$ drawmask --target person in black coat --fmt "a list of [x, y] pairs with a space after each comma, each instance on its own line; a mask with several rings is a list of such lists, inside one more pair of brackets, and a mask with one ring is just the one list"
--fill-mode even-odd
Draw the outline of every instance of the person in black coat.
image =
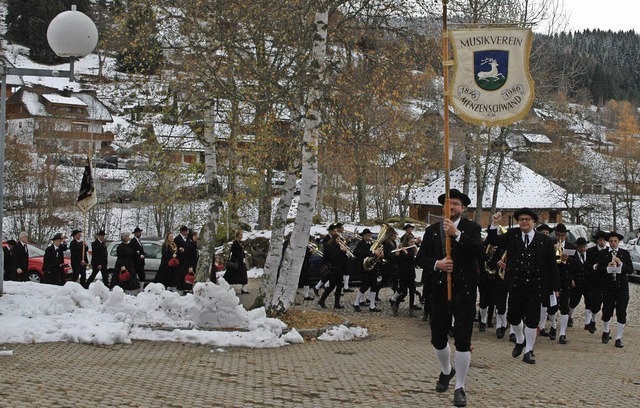
[[[372, 232], [366, 227], [361, 234], [362, 239], [357, 245], [354, 250], [355, 264], [354, 264], [362, 278], [362, 282], [353, 305], [355, 311], [360, 312], [361, 303], [367, 299], [365, 296], [366, 291], [369, 290], [368, 298], [369, 302], [369, 310], [372, 312], [380, 312], [381, 310], [376, 307], [375, 300], [376, 295], [375, 290], [377, 283], [377, 274], [380, 267], [380, 261], [384, 255], [382, 249], [378, 249], [375, 254], [370, 250], [373, 244], [372, 239]], [[372, 269], [366, 270], [363, 264], [365, 259], [372, 256], [377, 257], [378, 261]]]
[[197, 245], [198, 232], [193, 231], [189, 233], [185, 246], [184, 244], [183, 262], [181, 265], [181, 272], [178, 279], [177, 289], [184, 293], [192, 291], [195, 280], [195, 274], [197, 270], [197, 265], [199, 258], [199, 251]]
[[134, 290], [140, 288], [135, 269], [135, 254], [134, 250], [130, 244], [130, 234], [125, 232], [121, 234], [121, 243], [117, 245], [116, 252], [117, 257], [111, 282], [111, 287], [119, 286], [125, 290]]
[[[566, 241], [567, 233], [567, 229], [564, 224], [560, 223], [555, 228], [555, 236], [557, 240], [555, 244], [556, 251], [556, 261], [560, 279], [561, 287], [561, 291], [556, 305], [548, 308], [547, 311], [551, 324], [551, 328], [549, 332], [549, 340], [555, 340], [556, 336], [556, 314], [559, 309], [560, 312], [560, 323], [559, 344], [567, 344], [566, 333], [566, 329], [569, 324], [570, 300], [573, 277], [572, 273], [576, 265], [575, 257], [563, 253], [565, 249], [576, 251], [577, 247], [573, 243]], [[561, 254], [559, 258], [557, 254]]]
[[178, 259], [178, 250], [175, 243], [173, 232], [166, 233], [165, 239], [161, 248], [161, 253], [162, 253], [160, 265], [157, 273], [154, 279], [154, 282], [163, 284], [168, 290], [176, 291], [178, 284], [178, 280], [181, 276], [181, 266]]
[[[465, 381], [471, 358], [471, 339], [476, 310], [476, 299], [479, 262], [483, 255], [483, 248], [480, 234], [481, 226], [463, 216], [465, 210], [470, 203], [469, 197], [456, 189], [449, 190], [450, 218], [429, 226], [426, 230], [417, 257], [417, 262], [422, 268], [428, 282], [430, 294], [431, 320], [431, 341], [442, 370], [435, 388], [437, 392], [444, 392], [448, 389], [450, 380], [456, 375], [456, 383], [453, 402], [458, 406], [466, 406]], [[451, 326], [452, 315], [455, 319], [453, 329], [456, 349], [455, 369], [451, 366], [448, 333]], [[448, 301], [447, 273], [451, 272], [452, 281], [452, 301]], [[451, 259], [447, 259], [445, 250], [446, 234], [451, 238]], [[437, 198], [441, 205], [445, 205], [445, 193]]]
[[[535, 364], [535, 357], [533, 353], [542, 304], [545, 299], [550, 299], [552, 295], [559, 296], [561, 288], [555, 253], [554, 241], [544, 234], [534, 230], [534, 224], [538, 219], [537, 214], [530, 209], [524, 208], [514, 212], [514, 218], [518, 221], [519, 227], [510, 229], [502, 235], [497, 235], [497, 229], [503, 216], [498, 212], [492, 216], [492, 223], [488, 231], [487, 243], [506, 249], [507, 253], [506, 261], [505, 282], [509, 291], [507, 320], [515, 328], [516, 344], [512, 352], [514, 358], [525, 352], [523, 361], [530, 364]], [[524, 336], [522, 332], [522, 324], [526, 325]]]
[[596, 331], [596, 319], [597, 313], [601, 311], [603, 300], [603, 291], [606, 284], [606, 276], [601, 276], [597, 271], [598, 262], [602, 251], [608, 251], [607, 241], [608, 235], [603, 231], [597, 231], [593, 238], [597, 245], [587, 249], [587, 255], [586, 268], [588, 272], [588, 282], [589, 294], [591, 306], [590, 311], [591, 311], [590, 318], [585, 321], [586, 329], [593, 335]]
[[242, 242], [243, 236], [243, 231], [239, 229], [235, 233], [235, 239], [232, 243], [230, 250], [230, 255], [229, 260], [226, 264], [226, 271], [223, 278], [231, 285], [234, 284], [238, 284], [242, 285], [241, 294], [249, 294], [248, 285], [247, 268], [244, 262], [245, 255]]
[[624, 237], [620, 234], [613, 231], [608, 234], [609, 250], [601, 251], [597, 265], [596, 271], [602, 278], [605, 283], [603, 287], [603, 305], [602, 314], [603, 326], [602, 343], [606, 344], [611, 339], [610, 332], [610, 321], [615, 310], [617, 322], [617, 328], [615, 340], [615, 346], [618, 348], [623, 348], [622, 337], [626, 323], [627, 309], [629, 301], [629, 286], [628, 275], [633, 273], [633, 266], [631, 257], [628, 251], [619, 247], [619, 244]]
[[325, 289], [318, 303], [323, 308], [327, 308], [325, 302], [331, 292], [335, 289], [334, 306], [335, 309], [342, 309], [343, 307], [340, 303], [341, 293], [342, 295], [343, 272], [348, 265], [348, 258], [345, 251], [344, 246], [341, 246], [338, 241], [342, 239], [339, 235], [335, 235], [325, 246], [323, 252], [324, 258], [330, 274], [329, 277], [329, 287]]
[[398, 315], [399, 305], [409, 293], [409, 315], [413, 318], [415, 310], [422, 310], [419, 306], [415, 305], [415, 298], [416, 286], [415, 281], [416, 277], [415, 268], [416, 266], [415, 259], [417, 252], [415, 237], [411, 234], [405, 234], [400, 242], [398, 262], [398, 290], [393, 294], [391, 299], [393, 312], [394, 315]]
[[16, 245], [16, 240], [9, 240], [6, 242], [6, 246], [3, 246], [4, 266], [4, 275], [3, 280], [8, 281], [17, 280], [15, 270], [14, 262], [14, 258], [12, 252]]
[[86, 287], [87, 287], [93, 282], [98, 273], [101, 273], [102, 279], [105, 286], [109, 287], [109, 278], [107, 270], [108, 259], [107, 248], [105, 242], [104, 243], [106, 234], [104, 230], [101, 230], [96, 233], [95, 238], [91, 245], [92, 251], [91, 262], [92, 268], [92, 272], [88, 279], [87, 278]]
[[129, 244], [134, 252], [134, 267], [136, 271], [138, 279], [140, 283], [140, 289], [143, 289], [143, 286], [146, 279], [145, 270], [145, 258], [146, 254], [144, 248], [140, 239], [142, 234], [143, 230], [138, 227], [136, 227], [133, 232], [133, 236]]
[[82, 239], [82, 231], [77, 229], [72, 231], [71, 238], [72, 236], [72, 241], [70, 242], [69, 247], [71, 258], [71, 265], [73, 273], [72, 278], [72, 282], [77, 282], [79, 276], [81, 286], [86, 286], [86, 266], [88, 263], [88, 249], [85, 243]]
[[18, 240], [12, 251], [13, 261], [13, 268], [15, 272], [16, 280], [21, 281], [27, 281], [29, 274], [29, 269], [28, 234], [24, 231], [19, 234]]
[[584, 298], [585, 318], [585, 330], [589, 330], [591, 319], [591, 299], [589, 295], [588, 279], [589, 273], [587, 266], [587, 242], [585, 238], [579, 237], [576, 241], [576, 252], [574, 256], [573, 270], [572, 275], [573, 279], [570, 300], [570, 318], [570, 322], [572, 321], [573, 311], [579, 304], [582, 298]]
[[43, 260], [43, 272], [45, 276], [45, 283], [62, 286], [65, 282], [64, 261], [64, 251], [67, 249], [63, 242], [64, 238], [61, 233], [56, 233], [52, 239], [52, 244], [46, 248]]

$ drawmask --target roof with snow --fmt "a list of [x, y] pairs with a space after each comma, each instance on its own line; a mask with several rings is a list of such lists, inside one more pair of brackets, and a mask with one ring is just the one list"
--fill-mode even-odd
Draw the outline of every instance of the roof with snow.
[[552, 142], [547, 136], [540, 134], [535, 134], [525, 133], [521, 136], [530, 143], [541, 144], [551, 144]]
[[43, 94], [42, 97], [49, 102], [55, 104], [62, 105], [75, 106], [86, 107], [87, 105], [79, 99], [75, 97], [67, 97], [57, 94]]
[[[565, 208], [562, 198], [566, 195], [566, 190], [516, 161], [507, 157], [505, 159], [503, 173], [498, 187], [497, 208], [504, 209], [515, 209], [526, 207], [534, 209], [553, 208]], [[444, 191], [445, 178], [441, 177], [424, 187], [413, 190], [411, 194], [411, 204], [440, 206], [437, 199]], [[490, 207], [494, 185], [495, 173], [497, 167], [496, 163], [490, 163], [488, 167], [489, 176], [482, 204], [484, 208]], [[455, 188], [462, 191], [464, 172], [464, 167], [460, 166], [450, 173], [450, 188]], [[472, 173], [469, 189], [469, 196], [471, 200], [470, 208], [476, 208], [476, 184]]]
[[66, 114], [59, 112], [49, 112], [47, 108], [47, 103], [58, 105], [73, 106], [80, 108], [87, 114], [82, 118], [84, 119], [107, 122], [112, 122], [113, 118], [105, 105], [100, 102], [97, 97], [89, 93], [75, 92], [71, 93], [67, 96], [49, 92], [44, 92], [53, 90], [46, 88], [40, 88], [38, 91], [28, 87], [23, 87], [10, 97], [6, 103], [22, 103], [25, 107], [31, 116], [47, 117], [67, 117], [76, 118], [77, 114], [70, 113]]

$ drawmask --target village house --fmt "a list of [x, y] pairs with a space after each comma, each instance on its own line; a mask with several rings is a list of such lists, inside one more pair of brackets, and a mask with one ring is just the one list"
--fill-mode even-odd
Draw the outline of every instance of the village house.
[[110, 145], [114, 139], [113, 133], [104, 130], [105, 125], [113, 121], [112, 115], [93, 93], [87, 92], [73, 92], [69, 90], [60, 91], [56, 89], [41, 86], [35, 87], [24, 86], [19, 89], [8, 98], [6, 111], [7, 123], [7, 136], [16, 138], [17, 142], [34, 146], [39, 151], [43, 153], [57, 153], [86, 154], [90, 148], [95, 152]]

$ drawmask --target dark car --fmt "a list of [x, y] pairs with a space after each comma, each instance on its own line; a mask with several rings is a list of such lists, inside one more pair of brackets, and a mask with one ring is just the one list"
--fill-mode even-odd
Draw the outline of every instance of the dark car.
[[[44, 274], [42, 269], [44, 258], [44, 250], [34, 245], [29, 243], [28, 246], [29, 258], [28, 269], [28, 280], [30, 281], [39, 283], [44, 281]], [[67, 281], [71, 280], [72, 275], [72, 271], [70, 267], [65, 267], [65, 280]], [[70, 258], [65, 256], [65, 264], [70, 265], [71, 261]], [[6, 242], [3, 242], [3, 247], [6, 247]]]

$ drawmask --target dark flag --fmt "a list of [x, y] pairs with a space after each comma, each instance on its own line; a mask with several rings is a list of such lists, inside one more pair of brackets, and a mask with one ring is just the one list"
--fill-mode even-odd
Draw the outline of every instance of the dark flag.
[[83, 213], [85, 213], [95, 205], [97, 204], [97, 200], [92, 174], [92, 170], [89, 158], [88, 164], [85, 168], [82, 179], [79, 193], [77, 201], [77, 204]]

